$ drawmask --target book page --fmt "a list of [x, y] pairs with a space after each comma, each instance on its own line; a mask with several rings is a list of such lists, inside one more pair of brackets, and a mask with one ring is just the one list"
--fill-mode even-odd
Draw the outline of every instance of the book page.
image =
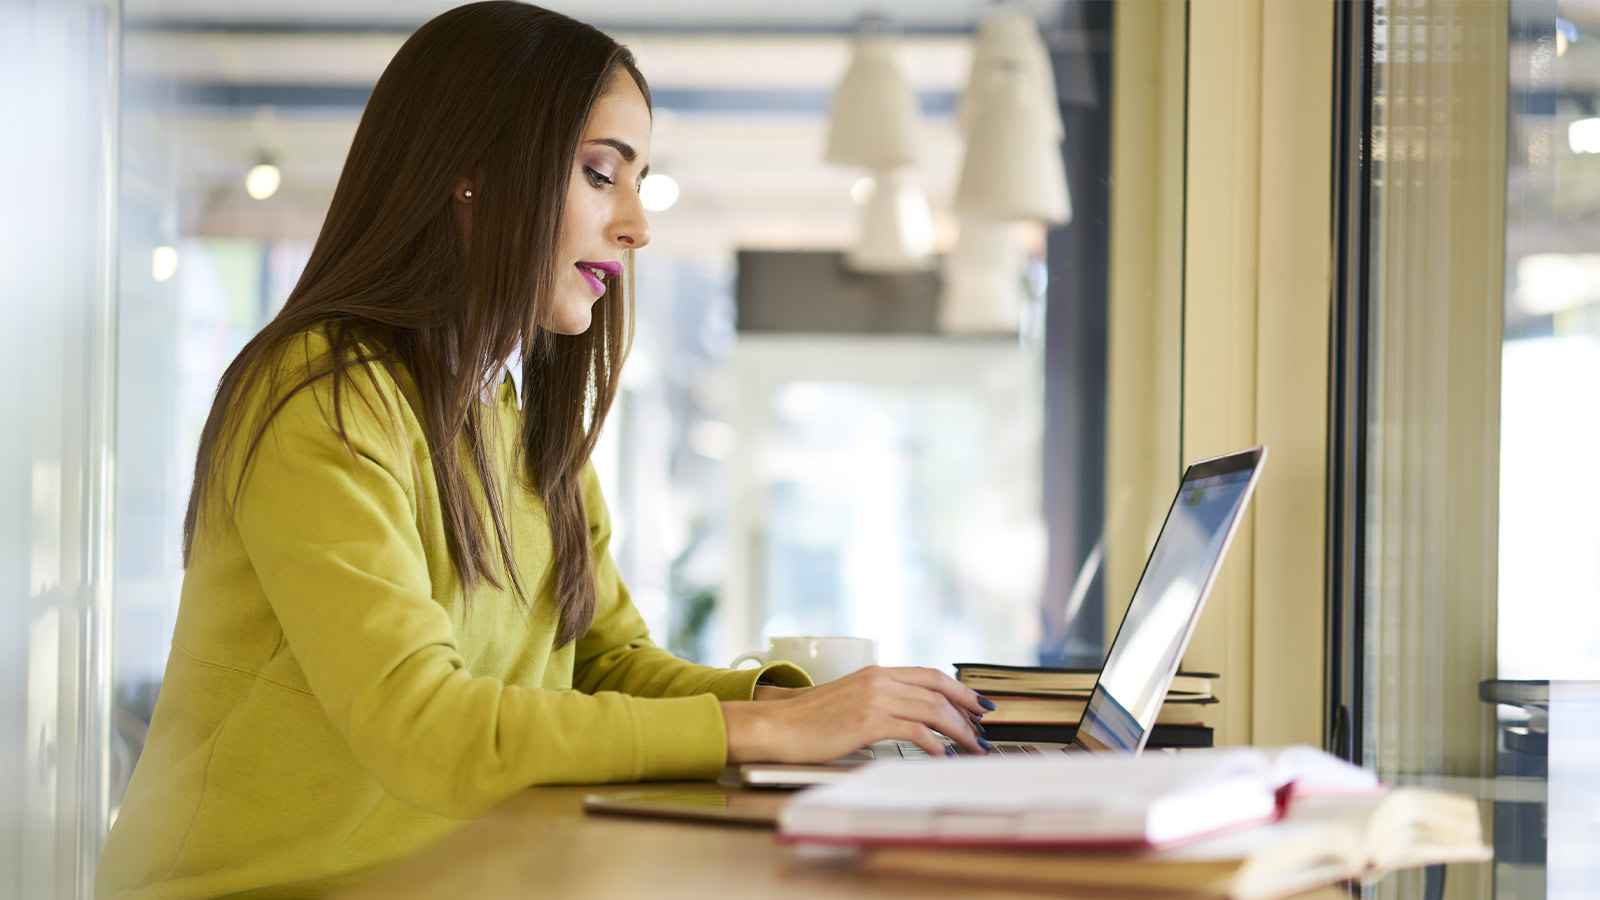
[[1268, 757], [1272, 783], [1279, 787], [1293, 783], [1296, 795], [1330, 795], [1369, 794], [1382, 791], [1382, 785], [1374, 773], [1345, 761], [1317, 748], [1306, 745], [1294, 745], [1288, 747], [1264, 751]]
[[1013, 759], [965, 758], [926, 761], [910, 764], [888, 760], [867, 765], [846, 780], [805, 792], [793, 802], [792, 808], [835, 807], [912, 811], [953, 810], [1122, 810], [1147, 808], [1155, 799], [1202, 786], [1244, 778], [1270, 789], [1266, 759], [1254, 748], [1232, 748], [1227, 750], [1135, 757], [1105, 756], [1073, 756]]

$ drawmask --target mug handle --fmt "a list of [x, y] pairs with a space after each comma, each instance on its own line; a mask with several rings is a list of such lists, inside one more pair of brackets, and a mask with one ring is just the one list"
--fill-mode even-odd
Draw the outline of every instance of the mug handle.
[[736, 658], [729, 664], [728, 668], [733, 669], [738, 669], [741, 663], [748, 661], [754, 661], [761, 665], [767, 664], [767, 654], [759, 652], [748, 652]]

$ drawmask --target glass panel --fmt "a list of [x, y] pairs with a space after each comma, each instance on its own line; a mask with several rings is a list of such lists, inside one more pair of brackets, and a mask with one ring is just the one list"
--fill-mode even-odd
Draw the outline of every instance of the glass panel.
[[[1600, 523], [1592, 513], [1600, 501], [1600, 413], [1577, 398], [1600, 381], [1600, 234], [1595, 218], [1600, 162], [1594, 94], [1600, 87], [1600, 28], [1594, 3], [1513, 0], [1510, 4], [1508, 149], [1506, 211], [1500, 501], [1498, 686], [1531, 694], [1497, 706], [1496, 771], [1542, 783], [1548, 803], [1508, 803], [1496, 816], [1496, 843], [1506, 845], [1495, 866], [1501, 896], [1589, 897], [1600, 889], [1600, 821], [1594, 814], [1594, 798], [1600, 795], [1600, 771], [1594, 751], [1600, 734]], [[1533, 694], [1545, 679], [1550, 682], [1546, 699]]]
[[114, 203], [118, 153], [117, 89], [121, 4], [96, 0], [65, 0], [48, 4], [0, 3], [0, 193], [9, 199], [0, 208], [0, 380], [7, 386], [0, 408], [0, 686], [0, 896], [88, 899], [106, 824], [110, 674], [113, 445]]
[[[1514, 1], [1512, 11], [1510, 64], [1511, 110], [1507, 187], [1505, 338], [1502, 354], [1502, 397], [1499, 675], [1503, 678], [1600, 679], [1600, 552], [1600, 466], [1600, 416], [1570, 390], [1600, 383], [1600, 230], [1594, 215], [1600, 204], [1600, 122], [1591, 96], [1600, 89], [1600, 33], [1593, 3]], [[1566, 624], [1561, 630], [1547, 627], [1555, 620]]]
[[[1510, 0], [1508, 4], [1415, 0], [1375, 3], [1372, 130], [1374, 236], [1363, 716], [1364, 755], [1388, 781], [1439, 784], [1479, 796], [1496, 855], [1492, 865], [1452, 867], [1442, 893], [1448, 897], [1579, 898], [1600, 890], [1594, 798], [1600, 795], [1600, 603], [1600, 527], [1592, 511], [1600, 500], [1600, 418], [1586, 398], [1600, 378], [1600, 236], [1595, 213], [1600, 164], [1593, 99], [1600, 86], [1600, 28], [1592, 3]], [[1435, 877], [1410, 872], [1379, 884], [1381, 896], [1411, 896], [1440, 887]]]
[[[1504, 132], [1504, 10], [1495, 4], [1446, 0], [1391, 0], [1374, 6], [1372, 89], [1372, 290], [1363, 710], [1363, 759], [1389, 782], [1436, 784], [1466, 791], [1494, 809], [1493, 717], [1476, 695], [1480, 683], [1494, 676], [1499, 366]], [[1487, 896], [1493, 881], [1488, 865], [1452, 865], [1446, 893], [1454, 898]], [[1433, 888], [1426, 873], [1412, 869], [1380, 884], [1379, 896], [1418, 897]]]

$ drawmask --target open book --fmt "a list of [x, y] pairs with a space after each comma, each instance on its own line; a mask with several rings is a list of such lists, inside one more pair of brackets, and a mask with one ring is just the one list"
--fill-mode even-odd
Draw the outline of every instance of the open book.
[[1273, 900], [1339, 881], [1377, 877], [1391, 870], [1439, 863], [1484, 860], [1491, 854], [1482, 841], [1478, 804], [1468, 797], [1419, 788], [1399, 788], [1383, 794], [1357, 797], [1308, 797], [1292, 801], [1284, 818], [1266, 826], [1236, 831], [1175, 848], [1125, 853], [907, 848], [874, 849], [860, 865], [867, 871], [955, 880], [1085, 889], [1104, 888], [1244, 900]]
[[1148, 754], [1139, 757], [1083, 755], [1013, 759], [957, 758], [903, 766], [888, 762], [868, 764], [844, 780], [803, 793], [786, 808], [780, 819], [780, 835], [789, 842], [869, 846], [922, 845], [982, 847], [1098, 847], [1131, 848], [1171, 846], [1234, 828], [1276, 820], [1295, 795], [1370, 795], [1383, 790], [1372, 774], [1314, 748], [1301, 746], [1268, 753], [1250, 747], [1188, 751], [1180, 755]]

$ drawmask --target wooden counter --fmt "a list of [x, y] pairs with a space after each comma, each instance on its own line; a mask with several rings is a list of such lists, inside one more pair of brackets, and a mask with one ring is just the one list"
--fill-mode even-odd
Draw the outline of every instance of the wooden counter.
[[[797, 858], [793, 850], [776, 844], [771, 829], [716, 823], [695, 823], [585, 815], [582, 798], [589, 793], [617, 793], [636, 788], [743, 794], [740, 790], [699, 782], [678, 784], [620, 785], [535, 788], [524, 792], [435, 845], [387, 869], [359, 887], [338, 896], [343, 900], [449, 900], [513, 898], [584, 900], [821, 900], [832, 898], [1036, 900], [1044, 896], [1103, 900], [1103, 895], [954, 884], [862, 874], [843, 864], [828, 865]], [[1304, 896], [1304, 900], [1348, 900], [1344, 890], [1331, 888]], [[1132, 900], [1124, 892], [1115, 900]]]

